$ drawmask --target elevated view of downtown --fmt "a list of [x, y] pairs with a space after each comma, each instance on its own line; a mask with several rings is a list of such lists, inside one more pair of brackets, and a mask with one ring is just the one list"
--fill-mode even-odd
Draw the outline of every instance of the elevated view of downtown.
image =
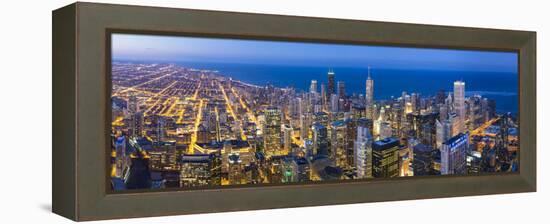
[[112, 34], [111, 101], [112, 106], [111, 143], [111, 188], [116, 191], [135, 189], [190, 189], [231, 185], [302, 183], [325, 181], [443, 175], [476, 175], [486, 173], [518, 172], [519, 141], [517, 53], [505, 52], [293, 42], [125, 34]]

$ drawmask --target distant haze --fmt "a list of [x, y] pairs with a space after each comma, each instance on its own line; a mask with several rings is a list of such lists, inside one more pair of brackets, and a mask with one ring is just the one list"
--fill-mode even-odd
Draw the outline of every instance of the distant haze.
[[517, 73], [517, 54], [512, 52], [501, 52], [441, 49], [377, 46], [298, 42], [250, 40], [215, 38], [163, 36], [133, 34], [112, 34], [112, 55], [114, 60], [122, 60], [168, 62], [236, 63], [245, 64], [284, 65], [320, 67], [366, 67], [374, 64], [377, 68], [396, 69], [451, 70], [460, 71], [494, 72]]

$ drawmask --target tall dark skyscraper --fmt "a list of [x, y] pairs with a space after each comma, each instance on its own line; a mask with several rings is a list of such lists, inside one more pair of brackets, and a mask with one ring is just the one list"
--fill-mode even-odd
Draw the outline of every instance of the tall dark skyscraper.
[[385, 177], [383, 178], [392, 177], [399, 177], [399, 141], [395, 138], [386, 138], [381, 140], [374, 142], [372, 146], [373, 154], [372, 162], [373, 170], [373, 176], [378, 178], [379, 177]]
[[265, 110], [265, 118], [266, 120], [264, 130], [264, 152], [266, 156], [281, 155], [281, 151], [282, 151], [280, 146], [281, 142], [281, 112], [278, 108], [270, 107]]
[[132, 114], [130, 126], [131, 131], [131, 135], [135, 137], [140, 137], [143, 135], [144, 121], [144, 115], [142, 111], [141, 111], [133, 114]]
[[327, 93], [327, 98], [331, 98], [329, 97], [333, 94], [336, 94], [336, 89], [335, 76], [335, 72], [334, 74], [333, 70], [329, 70], [328, 75], [328, 89], [326, 95]]
[[345, 97], [345, 82], [343, 81], [338, 81], [337, 84], [337, 92], [338, 96], [340, 99], [344, 99]]
[[432, 158], [433, 149], [431, 146], [423, 144], [417, 144], [417, 145], [413, 147], [413, 155], [414, 153], [413, 159], [414, 157], [413, 162], [414, 176], [423, 176], [430, 175], [432, 174], [433, 164], [433, 156]]
[[318, 155], [323, 155], [328, 156], [328, 134], [326, 126], [325, 126], [320, 123], [316, 122], [312, 125], [312, 129], [313, 137], [312, 135], [313, 145], [313, 154]]

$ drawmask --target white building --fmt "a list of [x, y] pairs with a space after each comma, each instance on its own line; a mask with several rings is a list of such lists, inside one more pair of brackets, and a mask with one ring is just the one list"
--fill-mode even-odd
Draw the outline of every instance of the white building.
[[459, 119], [459, 132], [463, 133], [465, 129], [466, 110], [465, 105], [465, 82], [461, 81], [455, 81], [454, 84], [454, 110], [457, 115], [458, 115]]
[[357, 127], [357, 136], [356, 140], [354, 144], [354, 149], [355, 161], [357, 172], [357, 178], [368, 178], [372, 177], [372, 137], [369, 133], [368, 128], [364, 127]]
[[436, 148], [439, 149], [440, 149], [442, 144], [450, 138], [451, 138], [452, 134], [452, 128], [451, 124], [448, 120], [444, 120], [441, 122], [438, 120], [436, 120]]
[[366, 102], [366, 117], [369, 119], [374, 119], [374, 102], [373, 97], [374, 85], [374, 81], [371, 77], [370, 71], [370, 67], [369, 66], [368, 73], [368, 77], [366, 81], [366, 92], [365, 96]]
[[440, 170], [442, 175], [461, 174], [466, 174], [467, 170], [466, 163], [466, 158], [469, 151], [469, 139], [467, 134], [462, 133], [451, 138], [442, 144], [441, 151], [441, 165]]
[[317, 93], [317, 80], [311, 80], [310, 91], [310, 93], [315, 93], [313, 94]]

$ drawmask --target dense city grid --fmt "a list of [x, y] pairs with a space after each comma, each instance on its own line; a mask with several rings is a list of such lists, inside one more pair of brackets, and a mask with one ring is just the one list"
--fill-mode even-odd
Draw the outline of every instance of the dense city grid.
[[114, 190], [207, 187], [226, 185], [280, 183], [435, 175], [456, 175], [518, 171], [519, 140], [516, 116], [510, 113], [496, 113], [496, 101], [479, 95], [465, 96], [467, 83], [459, 80], [439, 88], [454, 89], [450, 92], [435, 89], [432, 96], [404, 92], [398, 98], [374, 100], [374, 88], [380, 88], [367, 70], [364, 80], [356, 80], [364, 83], [364, 93], [346, 94], [345, 81], [339, 81], [336, 68], [318, 76], [327, 76], [328, 83], [320, 83], [311, 79], [309, 91], [271, 85], [259, 86], [232, 79], [218, 71], [199, 69], [172, 64], [160, 64], [113, 61], [112, 66], [112, 186]]

